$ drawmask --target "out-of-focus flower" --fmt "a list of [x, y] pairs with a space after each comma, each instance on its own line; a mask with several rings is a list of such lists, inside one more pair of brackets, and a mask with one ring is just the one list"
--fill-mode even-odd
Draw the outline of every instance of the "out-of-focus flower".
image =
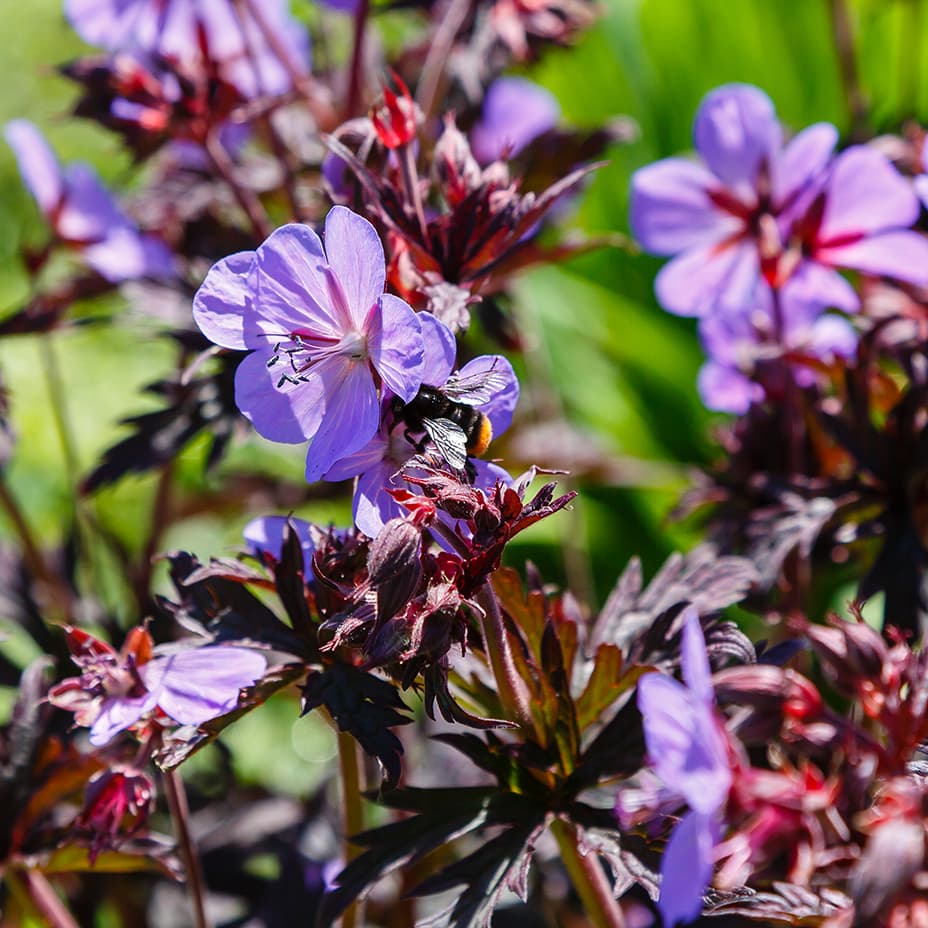
[[385, 386], [406, 403], [414, 397], [421, 383], [423, 352], [420, 321], [410, 307], [396, 296], [384, 293], [385, 265], [381, 240], [369, 222], [346, 208], [333, 207], [325, 222], [325, 245], [307, 225], [289, 224], [275, 231], [255, 253], [247, 252], [226, 258], [212, 267], [194, 300], [194, 318], [205, 335], [221, 347], [252, 350], [236, 371], [236, 403], [260, 434], [273, 441], [298, 443], [310, 440], [306, 464], [306, 480], [315, 482], [338, 460], [359, 450], [376, 434], [380, 419], [380, 395]]
[[921, 144], [920, 157], [920, 165], [921, 173], [916, 176], [914, 180], [915, 189], [924, 206], [928, 209], [928, 134], [927, 132]]
[[49, 691], [49, 701], [60, 708], [74, 712], [76, 725], [90, 727], [90, 742], [97, 746], [105, 745], [119, 732], [129, 728], [156, 711], [182, 725], [197, 725], [231, 711], [238, 705], [239, 691], [260, 679], [266, 668], [265, 658], [257, 652], [238, 647], [208, 646], [154, 655], [151, 638], [145, 629], [137, 628], [130, 632], [121, 651], [117, 652], [108, 644], [72, 627], [66, 634], [73, 661], [81, 668], [81, 676], [65, 679]]
[[909, 184], [877, 150], [858, 145], [831, 159], [838, 131], [829, 124], [816, 124], [800, 132], [785, 146], [771, 100], [756, 87], [730, 84], [712, 91], [701, 104], [694, 123], [694, 141], [703, 163], [672, 157], [637, 171], [632, 182], [631, 224], [641, 245], [656, 254], [674, 256], [658, 275], [655, 286], [659, 301], [668, 311], [687, 316], [702, 316], [721, 306], [738, 306], [748, 302], [761, 274], [775, 288], [795, 277], [825, 305], [852, 312], [860, 305], [855, 291], [834, 269], [840, 267], [921, 284], [928, 283], [928, 239], [908, 229], [918, 217], [918, 201]]
[[702, 895], [711, 878], [713, 866], [713, 849], [719, 838], [719, 817], [726, 803], [732, 783], [727, 738], [716, 714], [715, 701], [705, 643], [695, 608], [690, 606], [684, 611], [681, 660], [685, 686], [665, 675], [648, 674], [638, 683], [638, 705], [641, 712], [649, 760], [664, 785], [684, 799], [690, 809], [673, 831], [661, 861], [662, 884], [658, 904], [665, 924], [669, 926], [695, 919], [702, 909]]
[[87, 42], [113, 51], [126, 50], [159, 55], [175, 61], [193, 73], [199, 70], [215, 70], [247, 98], [264, 93], [279, 94], [291, 89], [293, 73], [306, 74], [309, 67], [309, 39], [305, 28], [290, 15], [287, 0], [263, 0], [253, 3], [239, 4], [226, 0], [65, 0], [65, 13], [77, 33]]
[[829, 364], [837, 357], [851, 357], [855, 351], [857, 339], [854, 329], [844, 317], [823, 313], [824, 307], [801, 292], [801, 288], [790, 284], [776, 294], [763, 283], [757, 289], [751, 309], [724, 307], [700, 320], [700, 336], [709, 359], [699, 374], [699, 393], [705, 405], [711, 409], [739, 414], [744, 413], [752, 402], [775, 397], [784, 386], [786, 373], [802, 386], [808, 386], [815, 381], [815, 364]]
[[[325, 476], [326, 480], [339, 480], [358, 475], [353, 505], [355, 525], [367, 536], [376, 537], [386, 522], [408, 512], [396, 500], [391, 491], [404, 484], [396, 475], [417, 452], [424, 435], [412, 435], [399, 410], [391, 403], [387, 408], [378, 433], [358, 452], [337, 462]], [[519, 394], [519, 385], [508, 359], [498, 356], [479, 356], [468, 363], [455, 375], [461, 382], [493, 371], [495, 385], [487, 400], [473, 405], [489, 420], [494, 437], [509, 428]], [[422, 381], [424, 385], [441, 389], [451, 377], [456, 355], [455, 339], [450, 329], [429, 313], [420, 313], [424, 351]], [[503, 469], [491, 462], [470, 458], [475, 486], [488, 491], [499, 480], [509, 483], [512, 479]]]
[[837, 139], [837, 130], [829, 124], [812, 125], [783, 147], [782, 132], [771, 101], [760, 89], [746, 85], [727, 85], [711, 91], [702, 102], [694, 120], [694, 142], [701, 161], [678, 158], [665, 159], [635, 172], [632, 182], [631, 225], [636, 238], [647, 251], [675, 257], [660, 272], [654, 285], [662, 307], [678, 315], [701, 316], [722, 303], [737, 305], [752, 292], [760, 273], [762, 257], [776, 257], [780, 247], [782, 221], [824, 171]]
[[62, 170], [52, 151], [38, 129], [27, 120], [14, 120], [6, 125], [4, 135], [14, 154], [24, 181], [59, 241], [80, 251], [87, 263], [107, 280], [114, 283], [140, 277], [169, 277], [174, 275], [174, 260], [166, 244], [153, 236], [143, 235], [119, 207], [88, 166], [75, 163]]
[[470, 132], [471, 147], [474, 155], [480, 163], [487, 164], [502, 158], [514, 157], [536, 138], [556, 126], [560, 116], [560, 108], [556, 99], [550, 92], [531, 81], [522, 77], [506, 76], [495, 80], [487, 90], [480, 119]]
[[286, 527], [288, 523], [299, 539], [304, 559], [304, 568], [310, 568], [315, 547], [312, 535], [312, 525], [304, 520], [289, 516], [265, 516], [253, 519], [243, 528], [243, 536], [251, 551], [258, 556], [269, 556], [275, 560], [280, 560]]
[[97, 774], [87, 785], [83, 807], [73, 827], [79, 832], [88, 834], [90, 839], [90, 859], [91, 865], [102, 851], [118, 847], [120, 843], [137, 834], [147, 823], [154, 799], [154, 787], [150, 779], [144, 772], [127, 765], [118, 764]]

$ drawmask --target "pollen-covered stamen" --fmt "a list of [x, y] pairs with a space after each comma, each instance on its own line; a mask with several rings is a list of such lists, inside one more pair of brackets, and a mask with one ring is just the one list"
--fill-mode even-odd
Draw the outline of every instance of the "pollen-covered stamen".
[[295, 331], [281, 336], [281, 340], [275, 343], [272, 353], [265, 363], [268, 371], [279, 364], [290, 369], [281, 372], [276, 384], [279, 390], [286, 384], [308, 383], [310, 370], [321, 361], [337, 356], [344, 357], [357, 361], [367, 361], [369, 356], [367, 335], [352, 328], [338, 340], [305, 332]]

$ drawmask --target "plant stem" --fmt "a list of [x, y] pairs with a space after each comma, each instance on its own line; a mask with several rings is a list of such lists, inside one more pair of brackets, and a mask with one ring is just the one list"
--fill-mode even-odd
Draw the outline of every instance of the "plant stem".
[[422, 241], [423, 247], [427, 247], [429, 240], [428, 231], [423, 208], [421, 193], [419, 187], [419, 179], [412, 142], [403, 146], [401, 151], [397, 151], [403, 179], [407, 193], [412, 203], [417, 220]]
[[525, 682], [518, 673], [511, 651], [509, 638], [496, 594], [489, 579], [476, 597], [484, 613], [480, 620], [485, 649], [490, 663], [503, 709], [507, 716], [528, 732], [535, 732], [535, 726], [530, 707], [531, 699]]
[[[349, 733], [338, 730], [337, 736], [344, 818], [344, 856], [346, 864], [360, 854], [360, 849], [351, 843], [349, 838], [363, 830], [362, 786], [357, 744]], [[342, 918], [342, 928], [355, 928], [359, 923], [360, 912], [358, 904], [355, 900], [346, 910]]]
[[180, 851], [187, 873], [187, 883], [193, 908], [196, 928], [211, 928], [205, 909], [205, 886], [199, 857], [189, 825], [190, 813], [183, 781], [176, 770], [162, 772], [169, 809]]
[[556, 817], [550, 824], [550, 830], [558, 845], [562, 861], [581, 900], [592, 925], [596, 928], [624, 928], [625, 922], [621, 908], [614, 896], [605, 873], [595, 853], [582, 854], [579, 848], [577, 832], [573, 825]]
[[26, 891], [32, 903], [51, 928], [79, 928], [77, 921], [57, 894], [44, 873], [35, 869], [26, 869], [21, 871]]
[[851, 138], [860, 142], [868, 136], [867, 119], [867, 105], [861, 88], [857, 71], [853, 31], [847, 0], [829, 0], [833, 39], [849, 114]]
[[349, 68], [349, 79], [348, 88], [343, 116], [344, 120], [348, 120], [357, 115], [357, 111], [362, 101], [362, 83], [364, 40], [370, 7], [369, 0], [360, 0], [354, 16], [353, 50]]
[[249, 220], [253, 232], [258, 240], [262, 241], [270, 235], [271, 229], [270, 223], [264, 209], [254, 191], [239, 182], [234, 173], [234, 166], [219, 138], [217, 131], [211, 131], [206, 138], [205, 147], [213, 166], [233, 193]]
[[441, 17], [431, 42], [421, 71], [416, 94], [416, 100], [423, 112], [426, 123], [435, 114], [434, 109], [440, 97], [440, 89], [445, 77], [447, 61], [455, 39], [471, 8], [471, 0], [451, 0], [447, 9]]

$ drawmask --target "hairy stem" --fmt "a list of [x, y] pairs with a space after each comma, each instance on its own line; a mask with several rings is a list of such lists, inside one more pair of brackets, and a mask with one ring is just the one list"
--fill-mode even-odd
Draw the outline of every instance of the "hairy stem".
[[556, 841], [561, 854], [561, 859], [582, 902], [586, 913], [595, 928], [624, 928], [625, 924], [623, 912], [613, 893], [606, 875], [595, 853], [582, 854], [579, 848], [578, 835], [574, 826], [556, 817], [550, 824], [550, 830]]
[[[349, 838], [363, 830], [362, 783], [357, 744], [352, 736], [346, 732], [338, 731], [337, 737], [343, 805], [343, 817], [345, 837], [344, 856], [346, 864], [358, 855], [361, 850], [351, 843]], [[355, 900], [346, 910], [342, 918], [342, 928], [353, 928], [360, 923], [360, 906]]]
[[185, 789], [179, 773], [175, 769], [162, 773], [168, 804], [176, 838], [187, 875], [187, 883], [195, 920], [196, 928], [210, 928], [205, 906], [205, 886], [199, 857], [189, 825], [190, 813]]
[[485, 649], [489, 660], [502, 706], [507, 716], [527, 731], [534, 732], [535, 726], [530, 707], [531, 699], [525, 682], [518, 673], [511, 651], [509, 638], [496, 594], [489, 579], [476, 598], [484, 613], [480, 620]]

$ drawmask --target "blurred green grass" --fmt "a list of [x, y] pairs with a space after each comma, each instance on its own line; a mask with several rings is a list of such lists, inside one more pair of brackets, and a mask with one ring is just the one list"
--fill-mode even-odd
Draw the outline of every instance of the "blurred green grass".
[[[620, 114], [633, 117], [642, 131], [636, 143], [614, 147], [582, 199], [576, 222], [589, 232], [627, 231], [628, 181], [636, 167], [689, 148], [691, 119], [702, 95], [722, 82], [756, 82], [771, 95], [783, 120], [793, 128], [828, 119], [847, 132], [848, 119], [826, 0], [606, 0], [601, 21], [571, 49], [553, 49], [530, 74], [557, 94], [567, 123], [591, 127]], [[661, 262], [640, 254], [610, 249], [525, 276], [517, 287], [518, 311], [537, 327], [553, 383], [571, 420], [597, 434], [610, 451], [649, 461], [698, 466], [712, 460], [711, 417], [699, 406], [694, 383], [701, 358], [692, 323], [663, 314], [652, 297], [653, 276]], [[24, 115], [42, 126], [62, 160], [88, 160], [117, 188], [132, 184], [133, 171], [114, 138], [66, 115], [74, 91], [53, 69], [84, 50], [65, 22], [59, 0], [0, 1], [0, 20], [13, 40], [0, 47], [0, 66], [6, 78], [0, 101], [0, 123]], [[596, 598], [601, 601], [626, 559], [638, 552], [652, 571], [672, 548], [694, 543], [692, 527], [667, 525], [666, 516], [685, 480], [681, 477], [659, 487], [580, 486], [577, 514], [519, 539], [508, 554], [514, 564], [530, 555], [553, 580], [565, 577], [560, 540], [565, 535], [590, 558]], [[54, 342], [82, 473], [122, 434], [117, 421], [151, 407], [138, 389], [170, 368], [170, 352], [153, 342], [144, 326], [136, 323], [56, 334]], [[43, 540], [59, 541], [70, 516], [71, 490], [42, 372], [48, 346], [42, 339], [23, 337], [0, 342], [0, 371], [9, 386], [19, 444], [8, 473], [11, 486]], [[871, 105], [871, 127], [879, 131], [923, 110], [926, 95], [917, 69], [926, 56], [925, 5], [914, 0], [859, 0], [851, 5], [858, 42], [860, 80]], [[15, 257], [20, 243], [42, 241], [42, 223], [20, 183], [10, 152], [0, 144], [0, 312], [12, 311], [27, 298], [27, 282]], [[139, 546], [155, 486], [150, 478], [129, 478], [97, 498], [97, 516], [129, 547]], [[193, 518], [171, 529], [166, 545], [193, 549], [202, 557], [234, 551], [248, 514], [237, 518]], [[301, 449], [273, 449], [253, 437], [237, 447], [227, 468], [261, 459], [299, 480]], [[180, 478], [189, 493], [215, 484], [201, 475], [202, 447], [197, 445], [179, 461]], [[348, 518], [346, 506], [304, 507], [299, 514], [320, 521]]]

